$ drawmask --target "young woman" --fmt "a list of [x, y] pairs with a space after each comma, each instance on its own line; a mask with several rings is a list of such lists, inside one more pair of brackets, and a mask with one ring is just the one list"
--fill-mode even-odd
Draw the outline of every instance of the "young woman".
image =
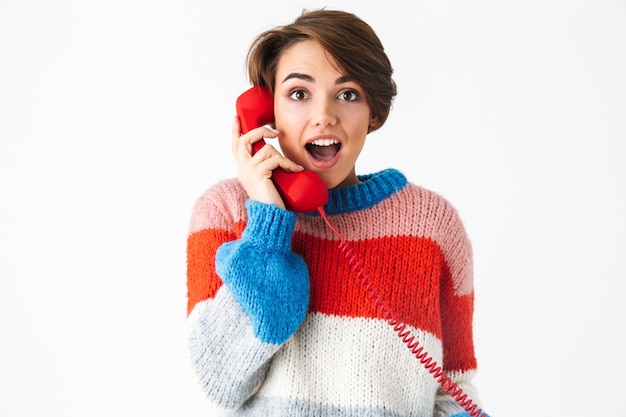
[[[322, 10], [305, 12], [291, 24], [266, 31], [253, 42], [247, 60], [251, 84], [266, 87], [273, 93], [275, 123], [242, 133], [238, 118], [233, 123], [232, 150], [239, 169], [237, 177], [214, 184], [198, 200], [193, 211], [188, 240], [188, 314], [190, 355], [200, 383], [210, 402], [222, 416], [468, 416], [451, 390], [443, 389], [389, 323], [389, 315], [404, 324], [414, 339], [445, 372], [450, 384], [467, 396], [465, 408], [477, 414], [477, 393], [471, 383], [476, 367], [472, 336], [473, 286], [471, 246], [456, 210], [440, 195], [411, 183], [396, 168], [359, 176], [354, 167], [369, 133], [384, 125], [396, 92], [392, 67], [374, 30], [357, 16], [342, 11]], [[277, 167], [292, 172], [311, 170], [319, 176], [328, 190], [329, 199], [322, 212], [296, 213], [288, 210], [272, 179], [272, 173]], [[263, 138], [277, 138], [281, 153], [269, 143], [254, 154], [252, 144]]]

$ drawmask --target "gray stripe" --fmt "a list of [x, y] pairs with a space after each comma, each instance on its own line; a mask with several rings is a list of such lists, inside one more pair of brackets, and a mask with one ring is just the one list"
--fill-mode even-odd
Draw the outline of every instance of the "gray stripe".
[[265, 417], [269, 416], [276, 417], [358, 417], [366, 416], [377, 417], [432, 417], [432, 410], [430, 413], [422, 407], [416, 405], [416, 409], [406, 414], [402, 414], [382, 408], [354, 407], [335, 406], [324, 404], [313, 403], [304, 401], [291, 401], [275, 398], [254, 398], [241, 409], [228, 415], [232, 417]]
[[222, 286], [214, 298], [196, 307], [201, 309], [190, 316], [189, 331], [189, 347], [192, 365], [207, 396], [214, 402], [227, 409], [234, 409], [240, 407], [258, 388], [265, 378], [270, 359], [281, 346], [263, 343], [253, 335], [251, 323], [226, 286]]

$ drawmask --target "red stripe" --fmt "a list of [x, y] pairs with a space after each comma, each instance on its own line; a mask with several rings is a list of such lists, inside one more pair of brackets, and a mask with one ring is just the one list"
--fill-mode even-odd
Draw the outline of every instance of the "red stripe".
[[[445, 268], [444, 260], [440, 249], [431, 239], [408, 237], [386, 237], [364, 241], [360, 241], [351, 243], [356, 256], [398, 318], [408, 324], [428, 331], [441, 338], [441, 327], [439, 311], [439, 282]], [[294, 250], [303, 254], [309, 268], [311, 277], [311, 300], [310, 307], [312, 311], [332, 315], [353, 317], [382, 318], [374, 303], [366, 293], [356, 273], [351, 269], [347, 259], [340, 253], [339, 242], [308, 238], [308, 242], [303, 241], [303, 236], [295, 235], [294, 242]]]
[[462, 370], [476, 369], [477, 365], [474, 351], [472, 326], [474, 293], [456, 297], [453, 282], [447, 272], [441, 282], [441, 316], [443, 333], [442, 337], [444, 353], [444, 369]]
[[237, 239], [241, 234], [245, 226], [244, 222], [239, 222], [235, 224], [235, 232], [229, 232], [219, 229], [204, 229], [190, 234], [187, 241], [187, 283], [188, 297], [187, 314], [189, 314], [197, 303], [214, 297], [217, 291], [222, 286], [222, 281], [215, 271], [215, 254], [219, 246], [226, 241], [231, 241]]

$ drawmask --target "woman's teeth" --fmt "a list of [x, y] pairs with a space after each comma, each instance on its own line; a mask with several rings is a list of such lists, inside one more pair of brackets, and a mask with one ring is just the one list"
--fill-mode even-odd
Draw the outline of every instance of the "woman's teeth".
[[334, 145], [339, 143], [337, 140], [333, 139], [318, 139], [310, 143], [314, 144], [312, 145], [321, 146], [329, 146]]

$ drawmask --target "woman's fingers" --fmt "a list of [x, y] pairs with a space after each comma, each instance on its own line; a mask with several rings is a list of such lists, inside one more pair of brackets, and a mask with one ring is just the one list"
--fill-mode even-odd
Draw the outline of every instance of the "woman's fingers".
[[252, 165], [257, 165], [259, 169], [265, 172], [270, 171], [270, 172], [278, 168], [291, 172], [298, 172], [304, 169], [303, 167], [283, 156], [270, 145], [268, 145], [259, 150], [251, 160]]
[[232, 128], [232, 150], [234, 155], [238, 162], [246, 160], [253, 156], [253, 144], [265, 138], [274, 138], [278, 136], [278, 131], [275, 130], [266, 126], [261, 127], [251, 130], [245, 134], [240, 134], [240, 123], [238, 117], [235, 116]]
[[[274, 184], [271, 180], [273, 171], [278, 168], [291, 172], [298, 172], [305, 169], [284, 156], [271, 144], [265, 144], [259, 148], [252, 145], [265, 138], [271, 139], [279, 136], [277, 131], [266, 126], [250, 130], [245, 134], [240, 134], [240, 123], [236, 116], [232, 128], [232, 149], [238, 168], [238, 177], [251, 199], [285, 208], [284, 203]], [[255, 153], [254, 148], [258, 149]]]

